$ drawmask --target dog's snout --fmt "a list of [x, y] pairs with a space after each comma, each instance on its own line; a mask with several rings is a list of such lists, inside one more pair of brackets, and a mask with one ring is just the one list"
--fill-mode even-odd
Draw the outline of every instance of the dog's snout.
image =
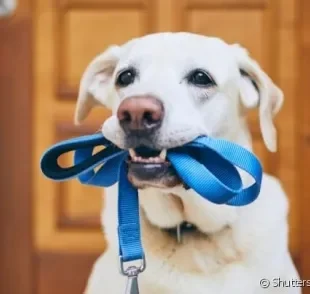
[[117, 116], [121, 126], [127, 134], [133, 133], [148, 134], [158, 129], [162, 122], [164, 114], [164, 109], [163, 105], [160, 100], [154, 97], [150, 96], [139, 96], [127, 98], [120, 104], [117, 112]]

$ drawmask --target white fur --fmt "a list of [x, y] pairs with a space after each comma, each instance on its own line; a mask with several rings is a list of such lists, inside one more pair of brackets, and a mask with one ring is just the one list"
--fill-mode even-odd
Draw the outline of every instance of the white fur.
[[[272, 119], [280, 108], [283, 100], [282, 93], [244, 49], [237, 45], [229, 45], [221, 40], [187, 33], [161, 33], [135, 39], [120, 47], [114, 46], [92, 61], [82, 78], [76, 113], [76, 121], [80, 122], [85, 118], [93, 106], [101, 104], [111, 107], [113, 114], [103, 125], [102, 130], [104, 135], [120, 147], [124, 147], [124, 135], [115, 115], [120, 102], [130, 96], [147, 94], [155, 96], [161, 100], [165, 107], [165, 119], [156, 140], [157, 146], [161, 148], [170, 148], [188, 142], [202, 134], [224, 138], [235, 142], [251, 150], [251, 138], [246, 121], [246, 109], [259, 106], [260, 124], [265, 144], [270, 151], [276, 151], [276, 135]], [[168, 189], [150, 188], [139, 191], [143, 240], [147, 261], [147, 268], [139, 280], [141, 293], [182, 294], [202, 293], [231, 294], [298, 294], [302, 292], [297, 288], [277, 288], [261, 289], [260, 282], [261, 278], [289, 280], [299, 278], [288, 250], [288, 226], [287, 222], [288, 206], [286, 195], [277, 179], [265, 174], [263, 178], [262, 189], [257, 201], [248, 206], [239, 208], [212, 204], [190, 190], [177, 187]], [[85, 294], [124, 293], [126, 280], [118, 272], [117, 211], [117, 186], [107, 189], [106, 203], [102, 218], [102, 222], [109, 245], [107, 251], [99, 258], [94, 267]], [[217, 86], [207, 92], [203, 89], [191, 86], [183, 80], [186, 73], [195, 68], [202, 68], [208, 71], [215, 79]], [[175, 240], [162, 232], [160, 228], [175, 226], [184, 220], [194, 223], [204, 234], [203, 236], [193, 235], [185, 236], [183, 244], [177, 244]], [[135, 65], [139, 70], [139, 78], [134, 84], [122, 89], [117, 89], [114, 84], [117, 71], [129, 65]], [[259, 94], [250, 82], [254, 80], [259, 89]], [[247, 72], [246, 76], [240, 75], [240, 70]], [[245, 181], [249, 180], [242, 174]]]

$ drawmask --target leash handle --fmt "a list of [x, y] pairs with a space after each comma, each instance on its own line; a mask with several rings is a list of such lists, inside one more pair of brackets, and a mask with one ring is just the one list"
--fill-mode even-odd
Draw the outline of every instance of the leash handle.
[[[97, 166], [106, 162], [112, 158], [126, 151], [124, 151], [115, 146], [109, 141], [102, 136], [102, 134], [96, 134], [92, 135], [88, 135], [70, 139], [60, 142], [52, 146], [44, 152], [40, 162], [40, 167], [43, 174], [50, 179], [57, 181], [61, 181], [74, 178], [85, 172], [92, 170]], [[69, 167], [61, 167], [58, 163], [58, 158], [62, 155], [74, 151], [75, 151], [74, 165]], [[92, 154], [94, 147], [102, 146], [106, 148], [94, 154]]]
[[[56, 144], [46, 151], [41, 160], [41, 169], [45, 176], [56, 181], [61, 181], [77, 177], [82, 184], [104, 187], [108, 187], [118, 182], [119, 186], [118, 193], [118, 226], [120, 265], [124, 269], [124, 263], [139, 260], [144, 264], [143, 271], [145, 267], [145, 258], [141, 240], [139, 206], [138, 192], [127, 179], [127, 171], [126, 160], [128, 152], [115, 146], [100, 134], [95, 134], [67, 140]], [[262, 177], [262, 168], [258, 159], [251, 153], [242, 147], [228, 141], [206, 137], [201, 137], [183, 146], [168, 150], [167, 156], [179, 176], [187, 186], [212, 203], [239, 206], [246, 205], [254, 201], [259, 195]], [[74, 150], [74, 165], [66, 168], [59, 166], [58, 159], [61, 155]], [[241, 168], [253, 177], [254, 182], [251, 186], [244, 188], [240, 175], [236, 167]], [[103, 150], [93, 154], [93, 149], [98, 146], [104, 146]], [[130, 284], [135, 285], [134, 278]]]

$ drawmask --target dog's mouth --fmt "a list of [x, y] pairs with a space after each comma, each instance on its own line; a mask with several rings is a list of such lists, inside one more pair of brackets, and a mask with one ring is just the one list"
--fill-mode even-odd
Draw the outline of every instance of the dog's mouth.
[[164, 149], [160, 151], [147, 149], [147, 148], [140, 147], [133, 149], [129, 149], [128, 170], [128, 178], [132, 184], [136, 187], [141, 189], [148, 187], [159, 187], [163, 188], [168, 187], [173, 187], [182, 183], [173, 167], [167, 158], [167, 151], [168, 150]]

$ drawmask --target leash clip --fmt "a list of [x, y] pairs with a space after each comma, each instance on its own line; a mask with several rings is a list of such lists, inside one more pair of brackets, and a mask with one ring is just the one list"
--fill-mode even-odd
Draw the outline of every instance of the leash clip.
[[138, 275], [144, 271], [146, 267], [146, 261], [144, 255], [141, 261], [140, 266], [138, 266], [132, 265], [125, 269], [124, 262], [121, 256], [120, 257], [120, 270], [121, 274], [127, 277], [127, 282], [125, 292], [125, 294], [139, 294], [138, 277]]

